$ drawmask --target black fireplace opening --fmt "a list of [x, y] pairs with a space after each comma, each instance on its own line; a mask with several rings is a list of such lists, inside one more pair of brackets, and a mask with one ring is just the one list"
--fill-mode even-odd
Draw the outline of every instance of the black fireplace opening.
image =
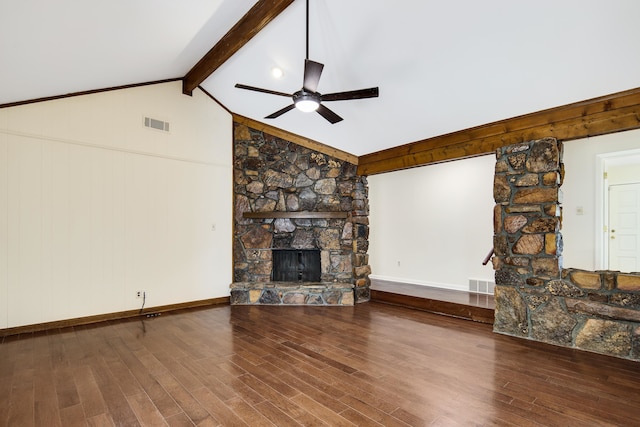
[[272, 249], [272, 275], [271, 280], [275, 282], [320, 282], [321, 276], [321, 269], [320, 250], [316, 249]]

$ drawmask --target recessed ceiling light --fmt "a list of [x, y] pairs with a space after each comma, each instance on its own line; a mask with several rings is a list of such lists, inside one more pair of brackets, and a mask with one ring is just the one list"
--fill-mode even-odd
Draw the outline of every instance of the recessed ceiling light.
[[278, 67], [273, 67], [271, 71], [273, 77], [277, 79], [279, 79], [284, 76], [282, 75], [284, 74], [282, 69]]

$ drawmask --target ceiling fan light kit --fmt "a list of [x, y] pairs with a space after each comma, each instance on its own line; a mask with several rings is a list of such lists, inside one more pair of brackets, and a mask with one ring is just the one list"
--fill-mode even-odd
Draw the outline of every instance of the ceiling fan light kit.
[[344, 119], [322, 104], [322, 102], [359, 99], [376, 97], [380, 96], [378, 87], [344, 92], [340, 92], [322, 95], [316, 91], [322, 72], [324, 65], [315, 61], [309, 60], [309, 0], [306, 1], [306, 56], [302, 89], [292, 94], [288, 94], [261, 88], [236, 83], [235, 87], [237, 88], [292, 98], [293, 103], [265, 117], [267, 119], [273, 119], [295, 108], [304, 112], [311, 112], [316, 111], [328, 121], [333, 124], [341, 121]]
[[293, 96], [293, 100], [296, 107], [300, 110], [304, 112], [310, 112], [315, 111], [319, 108], [321, 99], [320, 95], [318, 93], [308, 92], [302, 90], [297, 92]]

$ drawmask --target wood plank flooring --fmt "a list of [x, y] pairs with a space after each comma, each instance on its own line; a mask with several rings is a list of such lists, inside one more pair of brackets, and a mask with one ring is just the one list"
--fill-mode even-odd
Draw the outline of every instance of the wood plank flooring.
[[6, 337], [0, 345], [0, 426], [165, 426], [496, 426], [640, 426], [640, 363], [556, 347], [494, 334], [489, 325], [373, 302], [347, 307], [222, 306], [185, 310], [150, 319], [130, 320]]
[[395, 282], [376, 279], [371, 279], [371, 300], [436, 313], [489, 324], [493, 324], [494, 320], [495, 301], [493, 295], [481, 294], [463, 291], [445, 289], [399, 282]]

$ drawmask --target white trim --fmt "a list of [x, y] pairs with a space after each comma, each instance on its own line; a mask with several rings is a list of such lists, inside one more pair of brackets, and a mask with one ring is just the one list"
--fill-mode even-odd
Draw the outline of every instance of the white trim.
[[594, 260], [595, 270], [608, 270], [608, 258], [606, 255], [608, 252], [608, 242], [605, 237], [607, 233], [604, 228], [608, 222], [608, 215], [606, 207], [608, 202], [608, 190], [607, 180], [604, 175], [607, 169], [606, 158], [610, 153], [596, 155], [595, 198], [595, 235], [594, 248], [595, 246]]
[[388, 276], [370, 275], [369, 278], [374, 279], [409, 284], [427, 286], [437, 288], [453, 290], [462, 291], [468, 292], [468, 284], [463, 285], [449, 284], [430, 282], [412, 279], [408, 279]]
[[4, 129], [0, 128], [0, 134], [10, 135], [18, 137], [35, 139], [43, 141], [69, 144], [105, 150], [110, 151], [126, 153], [156, 158], [160, 158], [195, 164], [199, 164], [211, 166], [219, 166], [228, 167], [228, 165], [222, 163], [198, 160], [189, 158], [165, 155], [136, 150], [110, 146], [88, 142], [54, 137]]

